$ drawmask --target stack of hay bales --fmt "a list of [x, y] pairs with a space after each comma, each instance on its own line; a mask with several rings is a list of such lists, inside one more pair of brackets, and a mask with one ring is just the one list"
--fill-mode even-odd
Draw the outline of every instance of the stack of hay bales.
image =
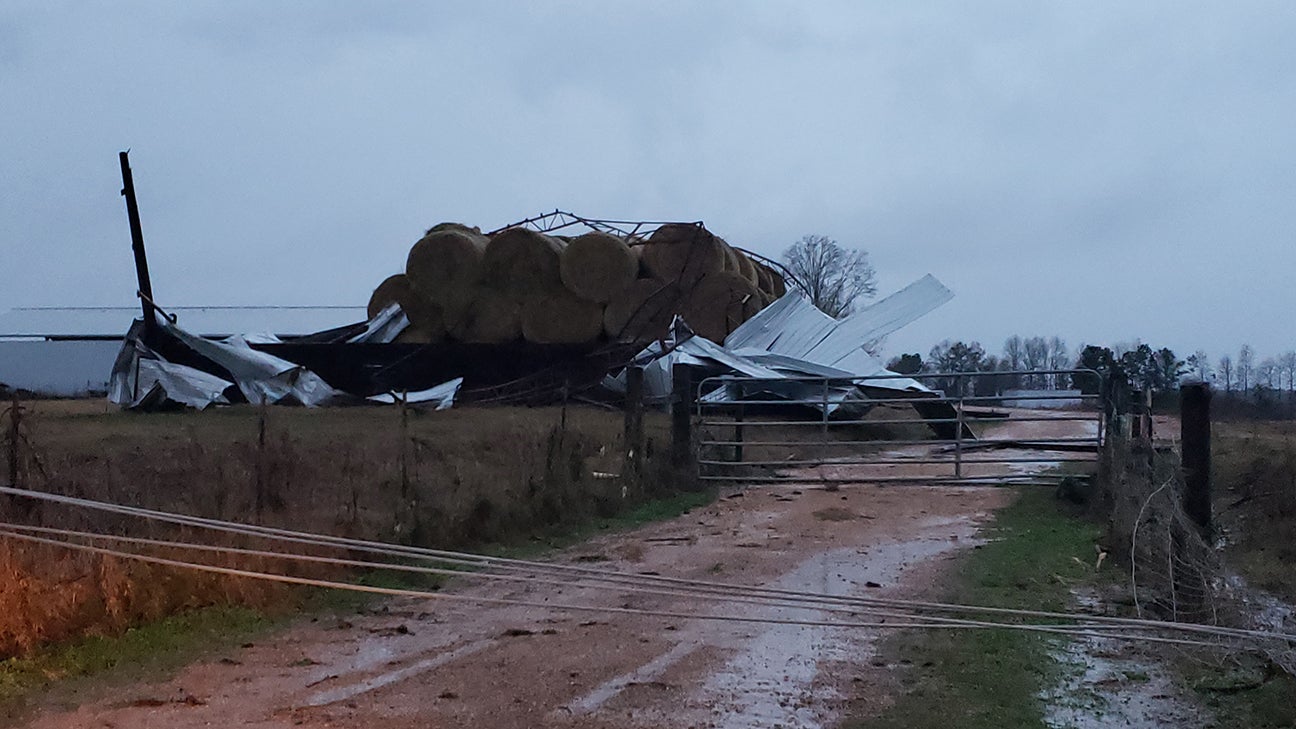
[[604, 232], [591, 232], [571, 238], [554, 236], [515, 226], [487, 237], [477, 228], [446, 222], [432, 228], [410, 249], [405, 272], [385, 279], [374, 292], [368, 306], [371, 317], [393, 302], [401, 305], [412, 325], [397, 341], [427, 343], [449, 339], [465, 342], [499, 344], [522, 340], [539, 344], [583, 344], [605, 339], [623, 342], [642, 342], [664, 336], [674, 316], [681, 313], [696, 333], [717, 342], [786, 291], [782, 275], [694, 223], [661, 225], [646, 241], [629, 241]]

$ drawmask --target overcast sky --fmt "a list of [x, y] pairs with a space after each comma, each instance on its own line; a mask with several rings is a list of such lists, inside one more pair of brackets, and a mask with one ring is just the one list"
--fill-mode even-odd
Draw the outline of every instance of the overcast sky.
[[1062, 335], [1072, 345], [1133, 340], [1219, 354], [1248, 341], [1264, 354], [1296, 349], [1291, 317], [1296, 308], [1296, 3], [906, 2], [231, 2], [96, 3], [0, 0], [0, 308], [35, 305], [132, 305], [135, 286], [116, 153], [130, 147], [156, 295], [165, 304], [363, 304], [377, 281], [401, 269], [409, 245], [432, 223], [453, 219], [488, 229], [555, 208], [606, 218], [700, 220], [731, 242], [773, 257], [806, 232], [870, 251], [885, 294], [930, 271], [956, 292], [954, 301], [890, 339], [889, 350], [926, 350], [941, 338], [977, 339], [996, 351], [1010, 334]]

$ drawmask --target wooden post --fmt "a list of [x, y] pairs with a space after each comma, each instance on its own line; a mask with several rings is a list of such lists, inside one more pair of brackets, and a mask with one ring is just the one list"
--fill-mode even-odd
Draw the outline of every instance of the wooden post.
[[255, 497], [255, 513], [258, 524], [262, 521], [267, 501], [266, 447], [267, 433], [267, 399], [263, 392], [258, 409], [258, 442], [256, 468]]
[[8, 476], [8, 485], [12, 488], [21, 488], [19, 464], [20, 453], [19, 448], [20, 441], [21, 405], [17, 392], [13, 392], [10, 410], [9, 427], [6, 440], [7, 450]]
[[626, 399], [624, 404], [625, 424], [624, 440], [625, 460], [625, 468], [629, 476], [636, 478], [640, 475], [642, 467], [643, 431], [643, 412], [644, 408], [643, 391], [643, 367], [632, 365], [626, 368]]
[[410, 487], [408, 467], [408, 391], [403, 391], [400, 395], [400, 415], [399, 438], [400, 447], [399, 458], [402, 502], [408, 506], [410, 493]]
[[1211, 392], [1208, 385], [1201, 383], [1183, 385], [1180, 390], [1181, 402], [1181, 464], [1185, 481], [1183, 500], [1183, 509], [1205, 536], [1209, 537], [1212, 523], [1211, 486], [1210, 476], [1211, 464], [1211, 433], [1210, 408]]
[[1153, 393], [1151, 387], [1145, 387], [1142, 394], [1142, 402], [1145, 424], [1143, 428], [1148, 446], [1151, 447], [1154, 441], [1153, 404]]
[[672, 401], [672, 461], [676, 467], [690, 467], [693, 463], [691, 422], [694, 403], [691, 368], [686, 364], [673, 364], [672, 371], [673, 394]]

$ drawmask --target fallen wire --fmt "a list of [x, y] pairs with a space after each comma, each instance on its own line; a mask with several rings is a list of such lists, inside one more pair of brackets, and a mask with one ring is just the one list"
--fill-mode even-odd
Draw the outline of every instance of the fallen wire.
[[[712, 599], [735, 595], [765, 599], [776, 599], [808, 606], [834, 605], [861, 608], [898, 608], [902, 610], [984, 614], [1088, 622], [1083, 626], [1070, 626], [1066, 631], [1134, 629], [1197, 634], [1217, 638], [1296, 642], [1296, 636], [1283, 633], [1174, 622], [1095, 615], [854, 596], [841, 596], [650, 575], [643, 575], [576, 566], [518, 560], [444, 550], [418, 548], [221, 521], [21, 489], [0, 487], [0, 493], [246, 536], [321, 547], [352, 550], [400, 558], [430, 560], [474, 568], [545, 573], [566, 577], [562, 584], [570, 585], [573, 578], [622, 587], [648, 584], [680, 587], [692, 597]], [[58, 540], [40, 540], [71, 548], [101, 550]], [[1033, 629], [1037, 626], [1007, 623], [989, 623], [994, 627]], [[455, 571], [454, 576], [473, 577], [488, 573]], [[860, 627], [896, 627], [892, 624], [853, 624]], [[10, 531], [9, 536], [31, 540], [38, 538]], [[324, 586], [346, 589], [347, 583], [330, 582]], [[571, 609], [592, 609], [617, 612], [613, 609], [575, 606]], [[413, 592], [419, 595], [448, 597], [441, 593]], [[671, 613], [667, 617], [701, 617], [696, 615]], [[145, 561], [161, 559], [127, 553]], [[1060, 629], [1043, 625], [1045, 633]], [[847, 628], [852, 624], [823, 623]], [[211, 571], [228, 569], [206, 565]], [[196, 566], [184, 561], [176, 566]], [[375, 591], [367, 586], [356, 586], [366, 591]], [[1132, 639], [1150, 639], [1140, 634]], [[735, 616], [717, 616], [729, 620]]]
[[1076, 637], [1109, 637], [1167, 644], [1201, 647], [1217, 647], [1216, 643], [1145, 635], [1130, 636], [1105, 631], [1089, 630], [1078, 627], [1059, 627], [1028, 624], [964, 620], [956, 622], [888, 622], [836, 621], [671, 611], [621, 607], [558, 603], [449, 593], [408, 588], [391, 588], [270, 573], [153, 556], [8, 531], [0, 531], [2, 537], [160, 565], [237, 577], [382, 595], [552, 610], [632, 615], [646, 617], [808, 627], [871, 629], [1011, 629]]
[[[0, 523], [0, 536], [21, 537], [22, 533], [41, 534], [213, 553], [298, 561], [344, 567], [398, 571], [410, 573], [473, 578], [549, 585], [569, 588], [600, 586], [526, 575], [487, 573], [330, 557], [114, 535], [63, 529], [6, 523]], [[888, 618], [919, 619], [932, 622], [977, 627], [1010, 627], [1015, 624], [997, 623], [931, 616], [861, 606], [851, 607], [808, 606], [802, 601], [780, 598], [756, 598], [737, 595], [708, 595], [686, 590], [671, 590], [629, 585], [617, 589], [622, 592], [668, 597], [704, 598], [716, 601], [785, 609], [805, 610], [852, 615], [865, 614]], [[1032, 627], [1092, 635], [1097, 631], [1111, 631], [1112, 627], [1091, 623], [1071, 624], [1032, 624]], [[57, 546], [76, 546], [69, 542]]]

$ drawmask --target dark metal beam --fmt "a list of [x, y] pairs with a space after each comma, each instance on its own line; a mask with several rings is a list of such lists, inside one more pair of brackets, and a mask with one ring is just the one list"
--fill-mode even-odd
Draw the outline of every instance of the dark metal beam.
[[152, 289], [142, 232], [142, 228], [128, 155], [128, 151], [121, 151], [119, 156], [123, 185], [121, 194], [125, 197], [131, 235], [136, 272], [146, 337], [150, 336], [156, 327]]

